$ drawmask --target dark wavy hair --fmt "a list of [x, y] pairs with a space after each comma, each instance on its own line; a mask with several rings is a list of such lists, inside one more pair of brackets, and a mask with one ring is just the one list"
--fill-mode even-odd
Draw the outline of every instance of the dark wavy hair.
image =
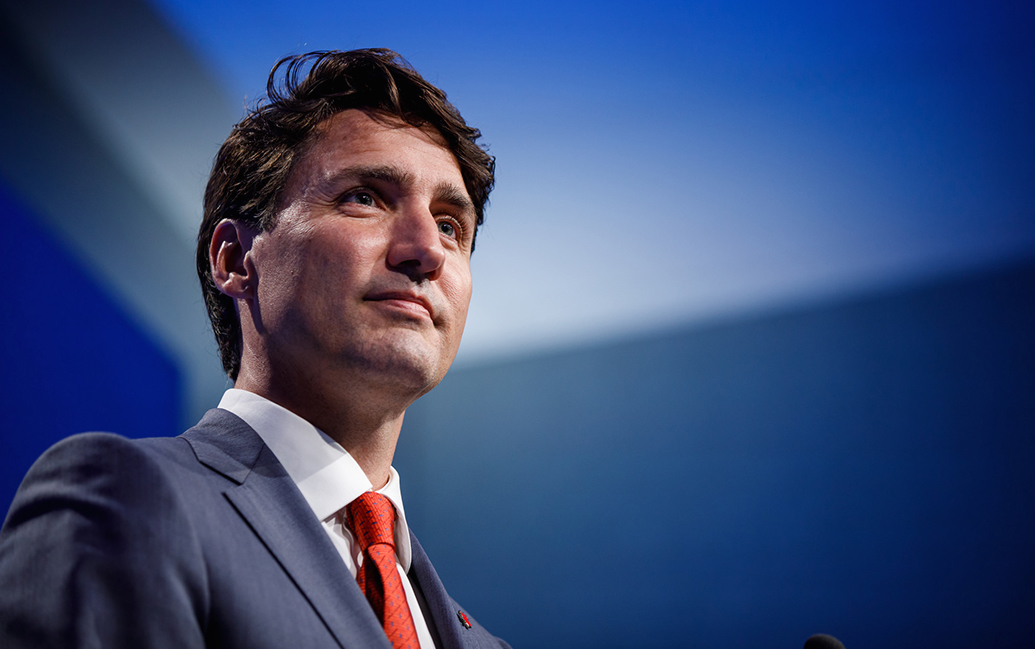
[[208, 314], [218, 343], [223, 369], [233, 381], [238, 376], [242, 351], [241, 327], [233, 300], [215, 288], [209, 261], [209, 246], [217, 224], [228, 218], [266, 232], [276, 224], [278, 202], [294, 166], [318, 136], [318, 127], [335, 114], [350, 109], [360, 109], [421, 128], [432, 127], [439, 132], [458, 161], [467, 192], [474, 203], [478, 226], [483, 223], [484, 209], [494, 182], [494, 159], [477, 142], [481, 131], [469, 126], [443, 92], [426, 81], [399, 54], [385, 48], [364, 50], [315, 52], [283, 58], [273, 67], [267, 85], [267, 94], [234, 129], [217, 154], [204, 196], [204, 214], [198, 237], [196, 263]]

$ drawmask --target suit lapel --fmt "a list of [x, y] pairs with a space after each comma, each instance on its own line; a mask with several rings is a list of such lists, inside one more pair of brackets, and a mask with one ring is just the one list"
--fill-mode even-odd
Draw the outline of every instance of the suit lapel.
[[423, 596], [423, 604], [426, 618], [430, 618], [438, 633], [439, 649], [510, 649], [509, 645], [494, 637], [464, 611], [464, 618], [471, 626], [462, 625], [459, 615], [461, 608], [447, 593], [431, 563], [416, 538], [411, 532], [412, 559], [409, 576]]
[[252, 429], [236, 416], [226, 411], [216, 409], [209, 411], [198, 425], [184, 434], [201, 463], [222, 474], [237, 484], [224, 491], [226, 497], [263, 543], [313, 607], [342, 647], [390, 648], [390, 644], [374, 613], [304, 498], [273, 454]]
[[431, 563], [416, 538], [411, 532], [410, 536], [412, 553], [410, 573], [423, 594], [427, 608], [426, 614], [430, 616], [438, 634], [438, 639], [441, 644], [439, 649], [461, 649], [465, 646], [461, 634], [462, 630], [457, 615], [459, 608], [447, 593]]

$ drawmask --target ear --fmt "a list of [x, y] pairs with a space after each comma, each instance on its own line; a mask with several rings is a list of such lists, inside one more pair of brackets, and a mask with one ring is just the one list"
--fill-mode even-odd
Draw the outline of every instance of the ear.
[[250, 253], [255, 233], [250, 227], [235, 221], [225, 219], [218, 224], [213, 234], [209, 249], [209, 261], [215, 286], [224, 294], [235, 299], [246, 299], [254, 297], [257, 276]]

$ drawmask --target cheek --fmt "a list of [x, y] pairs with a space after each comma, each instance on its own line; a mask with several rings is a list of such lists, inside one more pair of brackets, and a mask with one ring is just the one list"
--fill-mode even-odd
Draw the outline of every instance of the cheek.
[[444, 290], [446, 297], [452, 306], [457, 317], [457, 323], [461, 332], [466, 319], [472, 292], [472, 281], [469, 269], [464, 272], [458, 273], [456, 277]]
[[347, 269], [352, 266], [332, 240], [316, 231], [299, 228], [292, 230], [285, 228], [282, 236], [265, 250], [262, 267], [265, 273], [260, 274], [267, 317], [272, 320], [287, 318], [294, 320], [320, 318], [324, 313], [335, 310], [334, 299], [344, 295], [343, 287], [348, 285]]
[[309, 242], [295, 262], [300, 274], [305, 275], [300, 288], [316, 293], [329, 293], [339, 295], [345, 290], [357, 284], [362, 284], [373, 268], [373, 260], [376, 255], [376, 243], [365, 237], [351, 236], [347, 232], [331, 231]]
[[384, 256], [386, 247], [386, 235], [383, 228], [376, 223], [370, 222], [349, 223], [338, 218], [322, 219], [314, 230], [300, 263], [320, 264], [322, 272], [338, 275], [370, 274]]

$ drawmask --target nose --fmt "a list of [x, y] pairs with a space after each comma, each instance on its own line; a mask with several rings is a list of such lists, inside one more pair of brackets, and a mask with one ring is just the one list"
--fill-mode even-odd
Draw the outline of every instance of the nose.
[[393, 224], [387, 262], [390, 267], [406, 274], [414, 281], [435, 280], [441, 273], [446, 257], [446, 252], [442, 243], [434, 215], [427, 208], [398, 214]]

